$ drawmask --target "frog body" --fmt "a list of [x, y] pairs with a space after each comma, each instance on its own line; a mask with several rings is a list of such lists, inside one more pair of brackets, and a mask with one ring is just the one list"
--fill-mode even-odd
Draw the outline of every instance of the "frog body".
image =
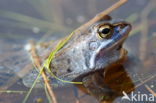
[[[120, 19], [108, 19], [108, 18], [99, 21], [92, 25], [82, 32], [81, 31], [77, 32], [74, 32], [74, 34], [70, 40], [58, 51], [53, 59], [50, 64], [50, 68], [54, 75], [63, 80], [70, 81], [81, 81], [83, 77], [92, 72], [92, 73], [100, 70], [111, 64], [116, 61], [122, 58], [121, 53], [122, 44], [128, 36], [129, 33], [131, 29], [131, 25], [128, 23]], [[24, 79], [24, 84], [28, 86], [31, 86], [28, 84], [32, 84], [37, 75], [37, 73], [34, 68], [33, 73], [28, 74]], [[58, 81], [53, 77], [49, 76], [52, 85], [54, 85], [53, 87], [65, 86], [69, 83], [63, 83], [62, 81]], [[57, 43], [53, 43], [53, 45], [51, 45], [45, 50], [39, 50], [39, 54], [41, 57], [46, 55], [48, 53], [54, 48]]]

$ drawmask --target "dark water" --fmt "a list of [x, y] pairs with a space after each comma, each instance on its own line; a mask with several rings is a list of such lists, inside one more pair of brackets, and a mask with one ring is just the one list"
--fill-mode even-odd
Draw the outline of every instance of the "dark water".
[[[115, 0], [103, 0], [99, 1], [93, 0], [39, 0], [0, 0], [0, 67], [0, 92], [6, 91], [4, 93], [0, 93], [0, 103], [21, 103], [26, 95], [25, 91], [27, 92], [30, 88], [25, 87], [22, 82], [21, 76], [25, 74], [25, 72], [20, 72], [22, 66], [26, 64], [25, 59], [30, 57], [24, 53], [19, 53], [26, 43], [31, 39], [44, 41], [46, 39], [51, 37], [55, 40], [66, 35], [70, 34], [73, 30], [92, 18], [98, 13], [107, 8], [115, 2]], [[97, 87], [92, 88], [88, 85], [88, 90], [90, 91], [91, 95], [86, 94], [86, 89], [82, 87], [79, 89], [74, 86], [66, 87], [64, 88], [54, 89], [58, 102], [59, 103], [77, 103], [78, 99], [80, 103], [98, 103], [98, 100], [105, 100], [109, 98], [109, 100], [115, 103], [153, 103], [149, 100], [151, 92], [156, 92], [156, 83], [155, 79], [156, 67], [155, 63], [156, 59], [156, 29], [155, 31], [156, 25], [156, 0], [129, 0], [129, 2], [124, 5], [111, 13], [110, 15], [114, 18], [122, 18], [127, 20], [132, 23], [133, 29], [130, 36], [126, 42], [124, 46], [128, 49], [130, 57], [123, 65], [116, 65], [106, 69], [106, 75], [104, 78], [104, 82], [96, 81], [102, 86], [106, 86], [111, 88], [112, 92], [102, 92], [102, 90]], [[47, 103], [48, 101], [44, 88], [34, 88], [27, 103]], [[127, 92], [130, 98], [132, 96], [132, 92], [137, 95], [136, 97], [137, 101], [122, 100], [123, 91]], [[141, 102], [142, 94], [146, 94], [148, 99]], [[15, 66], [20, 63], [23, 64], [19, 67]], [[96, 75], [101, 75], [96, 73], [95, 77], [101, 79], [101, 77], [97, 77]], [[18, 93], [13, 91], [22, 91], [22, 93]], [[7, 90], [13, 90], [11, 92], [7, 92]]]

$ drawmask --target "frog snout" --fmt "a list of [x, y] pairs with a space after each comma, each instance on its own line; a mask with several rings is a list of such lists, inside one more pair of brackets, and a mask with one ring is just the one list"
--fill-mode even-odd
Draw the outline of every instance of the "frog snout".
[[128, 33], [132, 28], [131, 24], [130, 24], [126, 22], [122, 24], [121, 27], [121, 28], [125, 29], [123, 28], [127, 28]]
[[119, 28], [125, 32], [127, 32], [127, 35], [129, 33], [132, 28], [131, 24], [127, 22], [120, 22], [122, 23], [118, 23], [117, 25]]

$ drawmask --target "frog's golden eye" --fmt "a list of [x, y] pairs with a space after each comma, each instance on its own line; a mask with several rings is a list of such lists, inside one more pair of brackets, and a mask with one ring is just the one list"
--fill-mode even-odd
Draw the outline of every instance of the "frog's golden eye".
[[112, 33], [112, 27], [109, 25], [104, 25], [100, 27], [99, 26], [98, 33], [99, 37], [102, 38], [110, 38]]

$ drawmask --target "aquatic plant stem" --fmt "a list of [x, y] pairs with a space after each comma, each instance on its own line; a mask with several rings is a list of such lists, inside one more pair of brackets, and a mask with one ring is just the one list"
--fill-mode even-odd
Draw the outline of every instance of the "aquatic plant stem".
[[26, 103], [26, 102], [30, 95], [38, 80], [41, 75], [41, 74], [43, 70], [43, 68], [42, 68], [39, 73], [37, 77], [29, 90], [24, 99], [22, 102], [22, 103]]
[[140, 54], [139, 56], [141, 60], [145, 60], [147, 55], [147, 44], [148, 40], [149, 26], [149, 22], [148, 24], [149, 20], [148, 17], [152, 10], [156, 7], [155, 0], [152, 0], [152, 1], [148, 3], [148, 4], [141, 13], [141, 17], [140, 15], [141, 21], [141, 25], [145, 26], [144, 27], [142, 30], [141, 28], [141, 32], [142, 36], [141, 34], [140, 46], [139, 50]]
[[[36, 52], [35, 43], [32, 41], [30, 41], [31, 48], [30, 53], [32, 57], [34, 65], [39, 69], [39, 72], [41, 68], [43, 68], [41, 65], [41, 61], [39, 57]], [[43, 72], [41, 74], [42, 76], [46, 86], [49, 94], [52, 100], [52, 103], [57, 103], [57, 101], [54, 93], [51, 86], [50, 87], [49, 81], [43, 69]]]
[[153, 80], [156, 75], [155, 75], [151, 77], [146, 80], [143, 81], [139, 76], [139, 80], [142, 82], [139, 84], [142, 84], [138, 86], [144, 85], [147, 90], [154, 96], [156, 97], [156, 93], [146, 84], [145, 83], [151, 80], [152, 78]]
[[79, 31], [84, 32], [82, 31], [86, 30], [86, 28], [90, 26], [96, 22], [100, 20], [110, 13], [114, 10], [118, 8], [122, 5], [128, 1], [129, 0], [119, 0], [118, 2], [112, 5], [112, 6], [98, 14], [92, 19], [85, 24], [78, 28], [77, 31]]
[[147, 85], [145, 85], [146, 89], [154, 96], [156, 97], [156, 92], [155, 92]]

